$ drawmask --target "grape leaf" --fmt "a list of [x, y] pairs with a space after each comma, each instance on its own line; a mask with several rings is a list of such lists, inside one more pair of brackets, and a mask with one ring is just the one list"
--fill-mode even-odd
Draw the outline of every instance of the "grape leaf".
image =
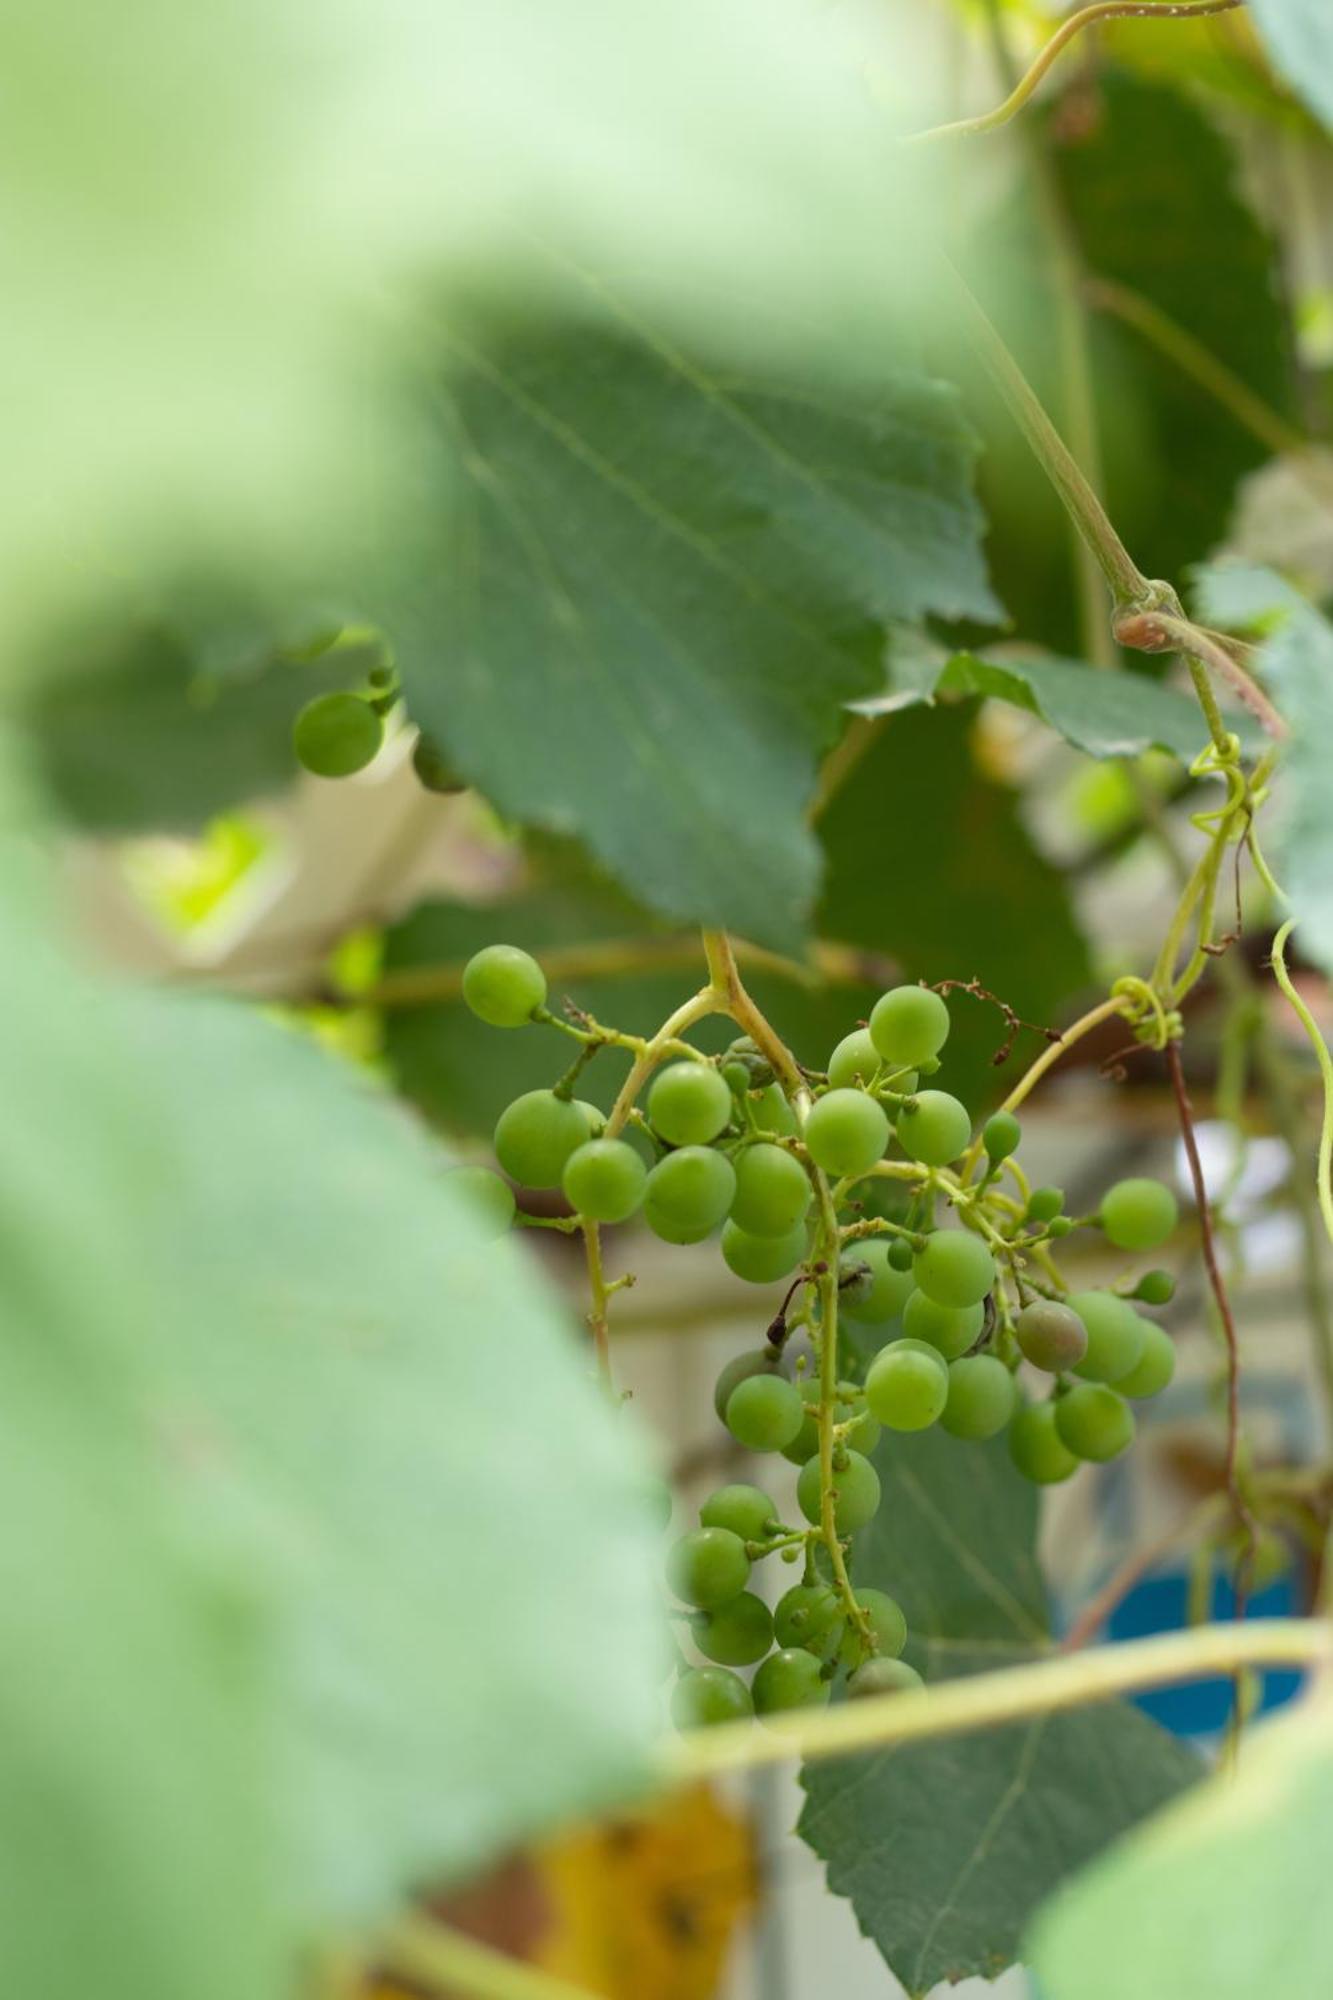
[[1278, 71], [1328, 128], [1333, 129], [1333, 20], [1324, 0], [1251, 0], [1251, 14]]
[[422, 451], [392, 543], [398, 569], [372, 613], [395, 645], [409, 705], [461, 773], [521, 823], [573, 835], [643, 903], [673, 920], [713, 923], [783, 949], [798, 942], [817, 889], [818, 848], [803, 819], [819, 754], [835, 733], [843, 703], [875, 687], [879, 626], [923, 613], [990, 615], [969, 478], [973, 447], [950, 391], [908, 370], [884, 380], [877, 395], [815, 397], [776, 383], [712, 372], [649, 338], [586, 328], [450, 340], [449, 364], [421, 408]]
[[1238, 1769], [1212, 1781], [1080, 1875], [1041, 1912], [1030, 1935], [1030, 1955], [1049, 2000], [1120, 2000], [1125, 1993], [1170, 1994], [1173, 2000], [1246, 2000], [1257, 1991], [1269, 1991], [1287, 2000], [1324, 2000], [1333, 1981], [1333, 1949], [1327, 1911], [1327, 1858], [1333, 1838], [1333, 1719], [1326, 1699], [1268, 1727], [1245, 1746]]
[[7, 979], [0, 1048], [12, 1121], [4, 1157], [6, 1394], [0, 1413], [0, 1490], [24, 1529], [4, 1555], [3, 1688], [8, 1720], [0, 1769], [9, 1840], [0, 1959], [15, 1991], [82, 1992], [93, 1947], [101, 1985], [118, 2000], [277, 1994], [314, 1927], [373, 1921], [414, 1885], [471, 1871], [527, 1833], [615, 1796], [642, 1777], [656, 1725], [663, 1651], [647, 1473], [632, 1424], [593, 1387], [587, 1356], [517, 1244], [483, 1242], [442, 1179], [439, 1151], [390, 1099], [300, 1035], [241, 1007], [108, 987], [49, 945], [30, 907], [2, 908]]
[[[1135, 756], [1154, 746], [1169, 751], [1188, 763], [1203, 746], [1208, 731], [1194, 699], [1138, 673], [1106, 671], [1059, 658], [1000, 656], [974, 652], [922, 655], [918, 650], [905, 673], [890, 659], [894, 685], [887, 695], [856, 702], [858, 712], [870, 715], [893, 711], [913, 700], [972, 694], [1003, 700], [1038, 716], [1074, 746], [1097, 759]], [[1236, 720], [1240, 733], [1252, 740], [1255, 728], [1248, 718]]]
[[[957, 1738], [807, 1766], [799, 1831], [827, 1866], [830, 1890], [849, 1897], [859, 1923], [912, 1996], [975, 1973], [993, 1977], [1016, 1957], [1027, 1918], [1066, 1875], [1193, 1780], [1198, 1761], [1134, 1708], [1113, 1703]], [[855, 1578], [896, 1595], [909, 1619], [909, 1654], [930, 1680], [1012, 1663], [1043, 1649], [1050, 1620], [1035, 1550], [1039, 1497], [1012, 1468], [1003, 1438], [979, 1448], [936, 1431], [885, 1438], [875, 1455], [885, 1494], [880, 1513], [855, 1546]]]

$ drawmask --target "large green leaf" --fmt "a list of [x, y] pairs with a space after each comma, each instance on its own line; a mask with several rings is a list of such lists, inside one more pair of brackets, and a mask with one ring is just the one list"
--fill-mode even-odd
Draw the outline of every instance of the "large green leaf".
[[888, 377], [876, 393], [843, 398], [707, 369], [648, 337], [591, 329], [455, 340], [421, 410], [422, 449], [414, 481], [401, 492], [395, 580], [374, 610], [399, 654], [409, 704], [465, 776], [522, 823], [579, 836], [594, 857], [650, 908], [673, 919], [722, 925], [785, 948], [798, 941], [817, 889], [818, 848], [803, 819], [819, 754], [835, 733], [843, 703], [877, 685], [877, 630], [888, 618], [990, 613], [969, 479], [973, 447], [950, 391], [909, 371]]
[[[800, 1833], [827, 1864], [829, 1887], [850, 1899], [859, 1922], [912, 1996], [974, 1973], [993, 1977], [1016, 1957], [1028, 1918], [1058, 1883], [1120, 1833], [1170, 1798], [1198, 1773], [1196, 1759], [1131, 1707], [1109, 1704], [955, 1739], [806, 1767]], [[1035, 1553], [1038, 1495], [1012, 1468], [1003, 1439], [980, 1447], [935, 1432], [887, 1437], [876, 1455], [885, 1497], [877, 1520], [858, 1538], [855, 1578], [894, 1593], [907, 1613], [913, 1656], [930, 1679], [972, 1672], [1025, 1658], [1046, 1644], [1049, 1613]]]
[[1244, 1751], [1238, 1771], [1216, 1779], [1119, 1847], [1068, 1886], [1037, 1919], [1029, 1950], [1049, 2000], [1122, 2000], [1125, 1994], [1170, 1995], [1172, 2000], [1246, 2000], [1261, 1991], [1289, 2000], [1324, 2000], [1333, 1985], [1333, 1938], [1328, 1919], [1327, 1860], [1333, 1840], [1333, 1722], [1326, 1699], [1262, 1732]]
[[1328, 127], [1333, 128], [1333, 18], [1323, 0], [1252, 0], [1251, 12], [1278, 71]]
[[[889, 718], [821, 819], [828, 875], [818, 915], [819, 933], [885, 956], [909, 979], [977, 979], [1031, 1024], [1057, 1026], [1092, 975], [1063, 877], [1039, 854], [1021, 822], [1017, 795], [978, 768], [972, 749], [973, 709], [961, 705], [931, 709], [916, 706]], [[993, 1068], [991, 1059], [1007, 1038], [1003, 1017], [990, 1003], [959, 996], [950, 1002], [954, 1021], [941, 1081], [976, 1109], [1036, 1052], [1032, 1036], [1021, 1036], [1008, 1066]]]
[[446, 1185], [435, 1145], [392, 1101], [295, 1032], [238, 1007], [105, 988], [48, 945], [31, 909], [4, 902], [6, 981], [0, 1037], [11, 1136], [0, 1154], [5, 1189], [0, 1321], [7, 1387], [0, 1415], [0, 1490], [15, 1528], [3, 1560], [0, 1789], [9, 1844], [0, 1962], [12, 1988], [76, 2000], [92, 1964], [114, 2000], [263, 1998], [317, 1924], [372, 1920], [415, 1883], [465, 1873], [553, 1819], [593, 1807], [641, 1777], [657, 1722], [662, 1648], [646, 1470], [631, 1420], [594, 1388], [588, 1353], [516, 1244], [487, 1244]]

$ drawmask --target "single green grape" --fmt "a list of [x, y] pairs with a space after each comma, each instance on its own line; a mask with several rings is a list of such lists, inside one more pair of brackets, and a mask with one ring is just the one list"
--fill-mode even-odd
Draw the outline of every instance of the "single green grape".
[[451, 766], [438, 745], [423, 733], [419, 733], [412, 751], [413, 771], [424, 790], [441, 795], [455, 794], [467, 788]]
[[564, 1168], [562, 1183], [566, 1198], [577, 1212], [593, 1221], [612, 1224], [625, 1221], [636, 1212], [642, 1202], [648, 1171], [636, 1150], [622, 1140], [600, 1138], [587, 1141], [571, 1154]]
[[730, 1218], [741, 1228], [753, 1236], [783, 1237], [804, 1221], [813, 1198], [813, 1186], [802, 1164], [786, 1149], [763, 1141], [746, 1147], [735, 1161], [736, 1191]]
[[1143, 1351], [1145, 1322], [1122, 1297], [1102, 1290], [1089, 1290], [1070, 1295], [1066, 1302], [1083, 1322], [1088, 1334], [1087, 1352], [1074, 1371], [1085, 1380], [1103, 1383], [1116, 1383], [1137, 1365]]
[[984, 1305], [979, 1303], [969, 1307], [957, 1308], [942, 1306], [917, 1289], [909, 1295], [901, 1318], [906, 1336], [935, 1348], [947, 1363], [966, 1353], [976, 1342], [982, 1331], [985, 1321]]
[[315, 697], [300, 710], [293, 725], [293, 746], [298, 761], [308, 771], [323, 778], [339, 778], [355, 774], [371, 763], [383, 742], [383, 724], [377, 712], [359, 695], [344, 693], [330, 693]]
[[737, 1384], [728, 1398], [725, 1421], [728, 1429], [740, 1444], [755, 1452], [778, 1451], [792, 1442], [800, 1430], [805, 1414], [805, 1407], [795, 1386], [780, 1375], [756, 1374]]
[[714, 1389], [714, 1405], [719, 1421], [724, 1421], [727, 1403], [733, 1390], [742, 1380], [759, 1373], [778, 1373], [780, 1368], [780, 1357], [770, 1348], [747, 1349], [731, 1357], [720, 1370]]
[[914, 1252], [911, 1242], [905, 1238], [895, 1238], [890, 1241], [888, 1249], [888, 1262], [895, 1271], [911, 1273], [914, 1257]]
[[754, 1714], [754, 1709], [750, 1691], [738, 1675], [721, 1667], [687, 1668], [678, 1678], [671, 1699], [671, 1719], [680, 1731], [746, 1719]]
[[516, 946], [496, 943], [481, 949], [466, 963], [461, 981], [464, 1000], [474, 1015], [492, 1027], [518, 1028], [528, 1023], [534, 1010], [546, 1004], [547, 983], [539, 963], [529, 954]]
[[969, 1231], [959, 1229], [933, 1231], [914, 1259], [913, 1271], [917, 1289], [940, 1306], [964, 1308], [982, 1303], [995, 1284], [996, 1268], [992, 1254], [983, 1240]]
[[1157, 1248], [1173, 1233], [1178, 1221], [1178, 1204], [1172, 1191], [1162, 1183], [1150, 1178], [1127, 1178], [1113, 1185], [1103, 1198], [1099, 1214], [1100, 1224], [1111, 1243], [1125, 1251], [1146, 1251]]
[[757, 1669], [751, 1686], [755, 1714], [762, 1716], [827, 1703], [829, 1696], [829, 1683], [825, 1680], [820, 1659], [800, 1648], [783, 1648], [769, 1655]]
[[1017, 1314], [1015, 1329], [1018, 1344], [1025, 1358], [1038, 1368], [1056, 1374], [1069, 1371], [1083, 1361], [1088, 1349], [1088, 1333], [1084, 1322], [1069, 1305], [1038, 1297]]
[[699, 1609], [710, 1610], [736, 1596], [745, 1588], [751, 1565], [741, 1538], [729, 1530], [709, 1527], [687, 1532], [668, 1549], [666, 1560], [666, 1579], [671, 1590], [680, 1600]]
[[1027, 1204], [1026, 1220], [1039, 1224], [1048, 1223], [1060, 1214], [1064, 1205], [1064, 1193], [1061, 1189], [1044, 1185], [1032, 1191]]
[[1075, 1224], [1072, 1218], [1062, 1215], [1056, 1215], [1046, 1225], [1046, 1234], [1052, 1240], [1060, 1240], [1072, 1233]]
[[715, 1490], [700, 1508], [700, 1525], [728, 1529], [746, 1542], [764, 1540], [778, 1524], [778, 1511], [769, 1496], [757, 1487], [744, 1483], [732, 1483]]
[[839, 1042], [829, 1058], [827, 1073], [830, 1088], [849, 1088], [869, 1085], [881, 1066], [881, 1057], [867, 1028], [852, 1031]]
[[1013, 1413], [1017, 1394], [1014, 1378], [1007, 1367], [994, 1355], [980, 1354], [957, 1359], [949, 1365], [948, 1399], [940, 1419], [944, 1429], [954, 1436], [970, 1440], [982, 1440], [997, 1435], [1009, 1422]]
[[1175, 1279], [1168, 1271], [1155, 1269], [1144, 1274], [1135, 1288], [1132, 1296], [1145, 1303], [1159, 1306], [1169, 1303], [1175, 1295]]
[[493, 1240], [504, 1234], [513, 1224], [516, 1212], [515, 1196], [508, 1183], [490, 1169], [477, 1165], [461, 1165], [448, 1170], [445, 1176], [446, 1184], [459, 1193], [471, 1212], [474, 1223], [486, 1240]]
[[912, 1276], [894, 1269], [890, 1261], [890, 1246], [882, 1237], [860, 1239], [842, 1252], [839, 1269], [839, 1308], [847, 1318], [856, 1322], [877, 1325], [897, 1316], [913, 1288]]
[[891, 1342], [877, 1355], [867, 1374], [865, 1388], [867, 1403], [872, 1413], [882, 1424], [896, 1431], [915, 1431], [927, 1428], [939, 1419], [948, 1397], [948, 1369], [938, 1350], [929, 1344], [909, 1337]]
[[869, 1172], [883, 1156], [888, 1143], [890, 1130], [887, 1114], [874, 1099], [856, 1089], [834, 1089], [815, 1102], [807, 1116], [804, 1137], [811, 1159], [826, 1172], [839, 1178], [860, 1178]]
[[763, 1091], [753, 1113], [756, 1129], [761, 1132], [790, 1137], [795, 1136], [799, 1130], [795, 1113], [780, 1086], [771, 1082]]
[[827, 1658], [835, 1648], [840, 1631], [841, 1609], [837, 1594], [830, 1585], [824, 1583], [802, 1584], [790, 1588], [778, 1602], [773, 1615], [774, 1636], [780, 1648], [800, 1647]]
[[706, 1146], [724, 1130], [732, 1115], [731, 1090], [718, 1070], [705, 1062], [680, 1061], [660, 1071], [649, 1088], [646, 1113], [654, 1131], [666, 1142], [677, 1147]]
[[518, 1185], [536, 1188], [560, 1187], [567, 1159], [590, 1137], [586, 1113], [577, 1102], [557, 1097], [552, 1090], [539, 1089], [522, 1094], [505, 1109], [496, 1125], [493, 1142], [499, 1165]]
[[971, 1135], [971, 1121], [965, 1106], [956, 1098], [943, 1091], [925, 1090], [908, 1099], [898, 1114], [896, 1129], [899, 1141], [908, 1156], [928, 1166], [943, 1167], [958, 1159], [967, 1148]]
[[808, 1246], [808, 1235], [805, 1223], [799, 1223], [784, 1236], [755, 1235], [739, 1227], [733, 1219], [724, 1224], [721, 1239], [721, 1249], [724, 1260], [735, 1275], [750, 1283], [767, 1284], [788, 1276], [806, 1257]]
[[1162, 1392], [1173, 1379], [1176, 1363], [1176, 1350], [1171, 1338], [1160, 1326], [1139, 1316], [1139, 1324], [1144, 1330], [1144, 1345], [1140, 1359], [1128, 1373], [1117, 1379], [1116, 1388], [1119, 1395], [1138, 1400], [1152, 1397]]
[[919, 1065], [937, 1056], [950, 1032], [950, 1016], [944, 1000], [930, 989], [916, 986], [901, 986], [887, 992], [877, 1001], [869, 1019], [869, 1033], [883, 1060], [894, 1068]]
[[989, 1160], [993, 1165], [997, 1165], [1016, 1151], [1021, 1141], [1021, 1127], [1018, 1120], [1011, 1112], [1001, 1110], [994, 1113], [985, 1123], [982, 1134], [983, 1145]]
[[1020, 1406], [1011, 1421], [1008, 1437], [1010, 1456], [1017, 1470], [1026, 1478], [1036, 1484], [1045, 1485], [1060, 1483], [1072, 1476], [1080, 1462], [1061, 1439], [1056, 1420], [1056, 1406], [1052, 1401]]
[[[855, 1593], [858, 1605], [868, 1618], [878, 1654], [887, 1657], [895, 1657], [901, 1653], [906, 1643], [908, 1632], [906, 1617], [897, 1601], [883, 1591], [866, 1587], [858, 1587]], [[858, 1629], [848, 1617], [844, 1623], [839, 1649], [839, 1657], [844, 1666], [855, 1667], [865, 1654], [865, 1646]]]
[[661, 1159], [648, 1173], [642, 1210], [649, 1228], [665, 1241], [680, 1244], [702, 1241], [724, 1220], [735, 1194], [735, 1173], [727, 1157], [702, 1145], [687, 1145]]
[[907, 1662], [900, 1659], [877, 1656], [868, 1660], [851, 1675], [847, 1684], [847, 1695], [854, 1699], [871, 1697], [891, 1693], [923, 1689], [925, 1684], [920, 1674]]
[[1055, 1403], [1055, 1420], [1060, 1439], [1076, 1457], [1100, 1463], [1109, 1461], [1124, 1452], [1133, 1442], [1136, 1428], [1133, 1412], [1117, 1391], [1100, 1381], [1084, 1381], [1078, 1383]]
[[767, 1604], [751, 1591], [744, 1591], [725, 1603], [707, 1611], [696, 1611], [690, 1621], [694, 1642], [700, 1652], [711, 1661], [732, 1667], [752, 1665], [769, 1651], [773, 1636], [773, 1620]]
[[[835, 1527], [841, 1536], [854, 1533], [872, 1519], [880, 1504], [881, 1488], [878, 1474], [868, 1458], [858, 1451], [847, 1451], [845, 1466], [834, 1468], [832, 1483]], [[797, 1483], [798, 1504], [806, 1519], [814, 1525], [821, 1525], [820, 1460], [816, 1455], [801, 1468]]]

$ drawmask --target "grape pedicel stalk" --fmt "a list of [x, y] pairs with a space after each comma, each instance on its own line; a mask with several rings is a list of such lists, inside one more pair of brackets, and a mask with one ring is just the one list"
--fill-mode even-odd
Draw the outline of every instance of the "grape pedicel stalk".
[[[1018, 1160], [1022, 1126], [1008, 1108], [991, 1115], [977, 1136], [965, 1105], [931, 1081], [944, 1063], [951, 1022], [947, 1003], [929, 987], [897, 986], [829, 1054], [824, 1072], [799, 1068], [742, 988], [727, 946], [710, 941], [710, 983], [649, 1039], [606, 1028], [574, 1008], [567, 1022], [546, 1010], [547, 980], [531, 955], [506, 943], [487, 946], [465, 968], [462, 994], [478, 1018], [504, 1031], [534, 1021], [558, 1028], [580, 1045], [573, 1066], [549, 1088], [526, 1092], [501, 1115], [494, 1140], [498, 1162], [518, 1184], [563, 1190], [585, 1239], [594, 1296], [590, 1321], [607, 1381], [606, 1304], [618, 1284], [603, 1279], [599, 1227], [638, 1216], [662, 1240], [687, 1245], [717, 1236], [724, 1261], [744, 1281], [787, 1286], [781, 1307], [766, 1314], [762, 1341], [727, 1361], [714, 1392], [719, 1417], [739, 1446], [798, 1464], [798, 1524], [785, 1523], [762, 1485], [722, 1486], [666, 1554], [666, 1582], [685, 1609], [674, 1614], [705, 1663], [680, 1662], [670, 1712], [685, 1729], [824, 1703], [841, 1676], [853, 1696], [921, 1684], [901, 1653], [910, 1640], [902, 1610], [887, 1593], [851, 1585], [850, 1543], [880, 1508], [880, 1479], [870, 1455], [883, 1434], [942, 1427], [960, 1447], [1004, 1433], [1021, 1475], [1045, 1486], [1126, 1451], [1136, 1432], [1131, 1400], [1159, 1394], [1174, 1373], [1174, 1347], [1137, 1306], [1170, 1299], [1171, 1278], [1157, 1269], [1116, 1290], [1069, 1290], [1055, 1248], [1076, 1228], [1100, 1228], [1114, 1248], [1153, 1251], [1174, 1232], [1178, 1208], [1167, 1187], [1136, 1177], [1110, 1187], [1094, 1217], [1068, 1218], [1059, 1189], [1031, 1188]], [[632, 1071], [608, 1120], [573, 1094], [582, 1069], [605, 1046], [629, 1052]], [[514, 1209], [508, 1184], [474, 1166], [454, 1171], [492, 1233]], [[696, 1020], [726, 1014], [743, 1031], [719, 1057], [706, 1056], [685, 1039]], [[774, 1556], [801, 1569], [772, 1612], [752, 1585], [754, 1566]], [[1020, 1364], [1048, 1377], [1046, 1395], [1031, 1400], [1018, 1385]]]

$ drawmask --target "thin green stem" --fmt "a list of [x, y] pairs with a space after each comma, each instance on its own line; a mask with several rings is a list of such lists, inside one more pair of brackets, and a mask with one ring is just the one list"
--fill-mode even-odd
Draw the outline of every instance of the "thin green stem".
[[1212, 1625], [1054, 1657], [1036, 1663], [955, 1679], [919, 1692], [903, 1691], [831, 1708], [768, 1718], [763, 1731], [741, 1723], [696, 1732], [662, 1745], [661, 1766], [668, 1781], [680, 1782], [797, 1759], [841, 1756], [973, 1731], [1059, 1712], [1144, 1689], [1225, 1673], [1247, 1666], [1333, 1666], [1333, 1628], [1324, 1619], [1274, 1619]]
[[607, 1391], [614, 1393], [609, 1340], [608, 1289], [605, 1281], [598, 1223], [583, 1217], [580, 1224], [584, 1241], [590, 1299], [587, 1322], [593, 1340], [599, 1375]]
[[390, 1976], [397, 1974], [416, 1987], [451, 2000], [467, 1995], [467, 2000], [594, 2000], [588, 1990], [513, 1958], [447, 1927], [420, 1917], [410, 1917], [398, 1922], [381, 1941], [377, 1961]]
[[[1000, 1108], [1006, 1111], [1016, 1111], [1041, 1079], [1075, 1043], [1106, 1021], [1119, 1015], [1124, 1016], [1134, 1011], [1132, 999], [1125, 995], [1114, 995], [1088, 1011], [1062, 1032], [1059, 1041], [1047, 1045], [1011, 1090]], [[978, 1137], [965, 1155], [958, 1174], [959, 1183], [965, 1187], [969, 1182], [983, 1151], [982, 1139]]]
[[644, 1084], [685, 1030], [700, 1020], [721, 1011], [720, 998], [711, 983], [682, 1004], [644, 1045], [636, 1057], [616, 1099], [605, 1128], [607, 1137], [615, 1137], [622, 1128]]
[[1288, 939], [1294, 927], [1294, 920], [1288, 920], [1274, 937], [1271, 960], [1277, 983], [1300, 1020], [1314, 1050], [1323, 1088], [1323, 1105], [1317, 1161], [1316, 1182], [1320, 1212], [1328, 1238], [1333, 1242], [1333, 1184], [1329, 1178], [1333, 1167], [1333, 1060], [1324, 1037], [1313, 1015], [1292, 981], [1286, 963], [1285, 952]]

